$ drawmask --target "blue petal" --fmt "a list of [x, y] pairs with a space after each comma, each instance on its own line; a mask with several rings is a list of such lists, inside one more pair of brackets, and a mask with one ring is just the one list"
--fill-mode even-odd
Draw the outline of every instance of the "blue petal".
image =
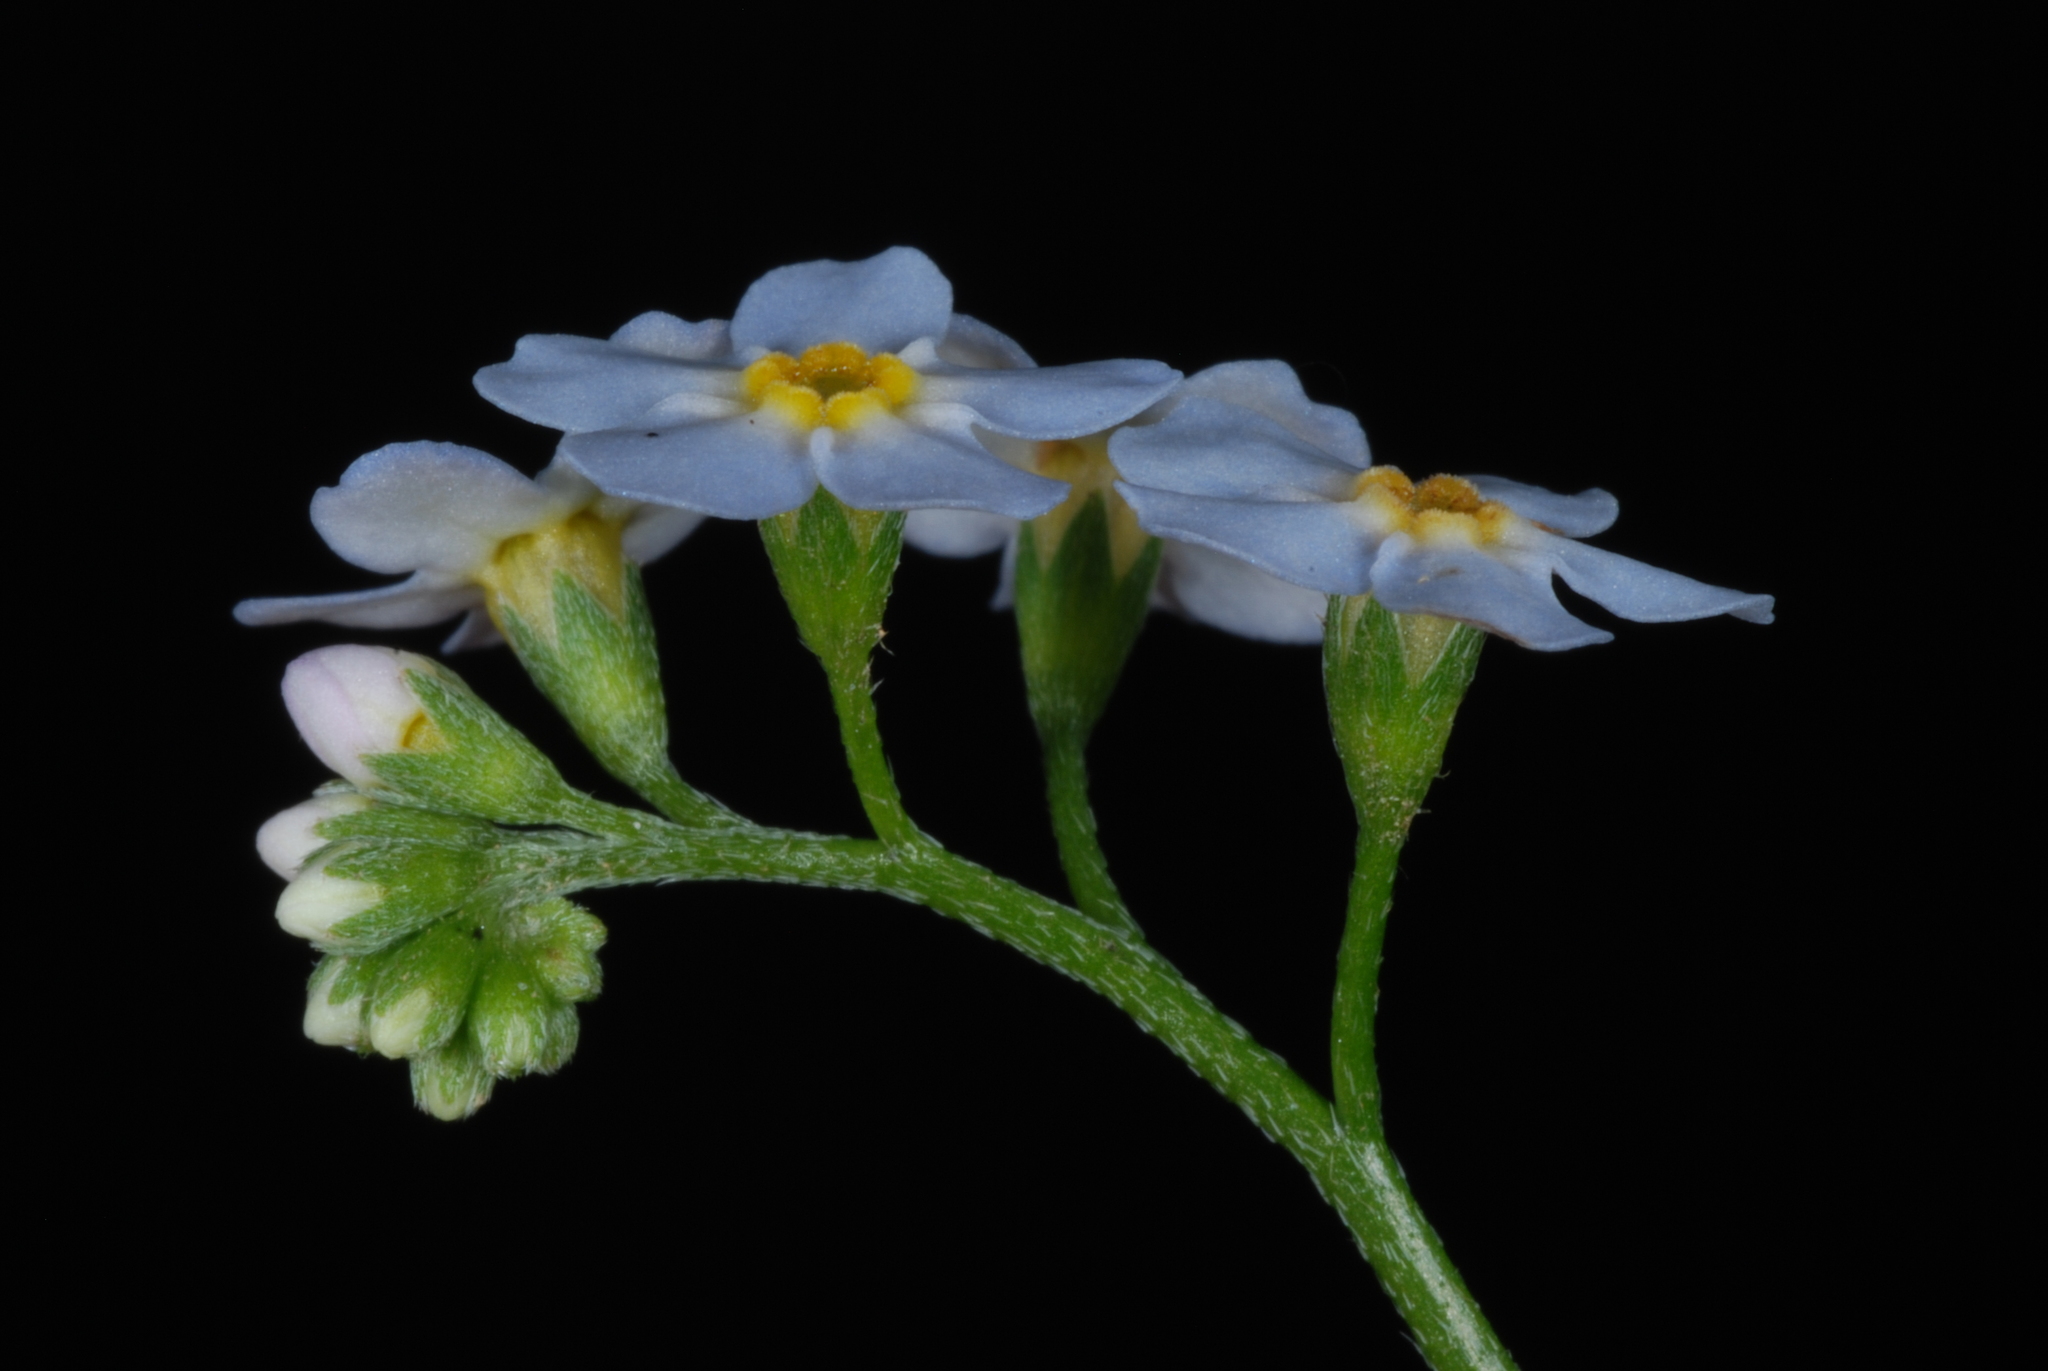
[[440, 651], [444, 654], [496, 646], [503, 643], [504, 639], [484, 609], [476, 608], [468, 612], [458, 626], [441, 645]]
[[[527, 420], [566, 432], [583, 432], [631, 426], [679, 395], [728, 398], [738, 393], [738, 369], [730, 362], [685, 360], [617, 342], [562, 335], [530, 335], [519, 340], [512, 360], [481, 369], [474, 378], [475, 387], [489, 402]], [[647, 315], [621, 329], [621, 335], [662, 332], [663, 325], [640, 328]]]
[[729, 357], [732, 353], [728, 321], [716, 319], [693, 323], [664, 312], [651, 311], [638, 316], [612, 334], [609, 341], [616, 346], [640, 353], [686, 361], [709, 361]]
[[1298, 438], [1348, 466], [1361, 469], [1371, 465], [1370, 448], [1356, 415], [1338, 407], [1319, 404], [1308, 399], [1293, 368], [1280, 361], [1242, 361], [1216, 365], [1188, 377], [1173, 398], [1205, 398], [1244, 406], [1270, 419]]
[[1594, 488], [1572, 495], [1563, 495], [1543, 488], [1492, 476], [1471, 476], [1466, 478], [1475, 486], [1482, 498], [1503, 503], [1524, 519], [1571, 538], [1587, 537], [1602, 532], [1612, 525], [1618, 515], [1618, 500], [1605, 490]]
[[1725, 614], [1756, 623], [1772, 623], [1773, 598], [1711, 586], [1602, 549], [1560, 539], [1549, 539], [1551, 555], [1558, 572], [1572, 589], [1624, 618], [1642, 622], [1672, 622]]
[[1064, 440], [1101, 432], [1134, 416], [1167, 394], [1179, 379], [1179, 373], [1155, 361], [1115, 360], [1060, 367], [984, 371], [937, 363], [921, 368], [920, 402], [964, 405], [977, 413], [977, 423], [1000, 434], [1036, 440]]
[[1016, 536], [1019, 525], [1016, 519], [972, 509], [925, 508], [911, 511], [906, 519], [903, 536], [906, 544], [933, 555], [949, 557], [975, 557], [997, 550]]
[[475, 584], [423, 571], [398, 584], [370, 590], [322, 596], [288, 597], [245, 600], [234, 607], [234, 617], [244, 625], [261, 626], [313, 621], [363, 628], [411, 628], [439, 622], [482, 606], [482, 592]]
[[356, 565], [387, 574], [429, 569], [466, 574], [486, 562], [500, 541], [574, 509], [576, 497], [544, 488], [506, 464], [476, 449], [448, 443], [416, 442], [386, 446], [359, 459], [346, 470], [337, 486], [318, 490], [311, 505], [314, 526], [337, 554]]
[[1029, 368], [1037, 364], [1013, 339], [979, 320], [957, 313], [952, 315], [945, 337], [936, 342], [936, 355], [945, 362], [958, 366], [978, 368]]
[[860, 262], [816, 261], [771, 270], [749, 287], [730, 324], [732, 346], [743, 352], [757, 347], [796, 355], [813, 346], [831, 342], [851, 342], [868, 352], [897, 351], [920, 338], [938, 339], [946, 334], [951, 319], [952, 287], [928, 257], [914, 249], [897, 247]]
[[809, 499], [817, 484], [809, 461], [807, 437], [770, 416], [758, 412], [657, 430], [623, 429], [569, 435], [560, 446], [559, 456], [609, 494], [642, 502], [673, 506], [726, 518], [760, 519], [795, 508]]
[[996, 458], [968, 435], [939, 428], [914, 427], [893, 415], [876, 415], [854, 431], [817, 430], [823, 442], [813, 444], [818, 480], [848, 505], [863, 509], [900, 510], [941, 507], [975, 509], [1023, 520], [1044, 514], [1068, 495], [1068, 484], [1024, 472]]
[[1259, 503], [1207, 498], [1136, 486], [1120, 480], [1115, 487], [1136, 512], [1142, 527], [1158, 536], [1199, 544], [1227, 553], [1297, 585], [1327, 593], [1358, 594], [1368, 590], [1377, 540], [1356, 521], [1351, 506], [1318, 501]]
[[626, 558], [642, 565], [652, 562], [671, 550], [693, 532], [706, 516], [696, 511], [656, 505], [651, 505], [635, 511], [622, 530], [622, 550]]
[[1180, 402], [1162, 423], [1121, 429], [1110, 437], [1111, 462], [1125, 479], [1142, 486], [1210, 497], [1276, 501], [1343, 500], [1349, 497], [1359, 472], [1291, 433], [1273, 420], [1241, 406], [1198, 396]]
[[1537, 650], [1561, 650], [1611, 641], [1613, 635], [1574, 619], [1559, 603], [1552, 587], [1549, 565], [1541, 556], [1499, 549], [1487, 549], [1454, 540], [1424, 544], [1401, 532], [1386, 538], [1371, 571], [1371, 592], [1387, 609], [1399, 613], [1427, 614], [1474, 624]]
[[1167, 542], [1164, 547], [1153, 603], [1233, 634], [1265, 641], [1303, 644], [1323, 641], [1327, 595], [1287, 582], [1231, 556], [1188, 542]]

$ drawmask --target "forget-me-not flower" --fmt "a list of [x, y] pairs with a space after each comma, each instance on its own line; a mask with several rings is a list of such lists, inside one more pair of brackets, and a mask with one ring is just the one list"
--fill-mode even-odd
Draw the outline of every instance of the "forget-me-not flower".
[[[1125, 525], [1141, 542], [1146, 536], [1114, 486], [1118, 475], [1107, 450], [1117, 434], [1160, 423], [1184, 403], [1197, 398], [1225, 400], [1303, 427], [1324, 443], [1340, 448], [1354, 439], [1363, 448], [1357, 422], [1347, 411], [1309, 402], [1292, 370], [1279, 362], [1228, 362], [1189, 376], [1167, 396], [1111, 432], [1068, 443], [1032, 443], [987, 437], [988, 445], [1016, 466], [1060, 475], [1073, 482], [1076, 499], [1098, 492], [1108, 501], [1113, 542], [1118, 541]], [[1169, 539], [1163, 545], [1151, 603], [1239, 636], [1285, 643], [1322, 642], [1326, 597], [1201, 543]], [[998, 609], [1012, 604], [1019, 521], [974, 511], [922, 510], [911, 513], [905, 527], [905, 542], [936, 555], [966, 557], [1003, 549], [1000, 583], [994, 603]]]
[[480, 370], [475, 386], [494, 405], [566, 433], [558, 456], [610, 494], [729, 518], [760, 519], [803, 506], [820, 484], [850, 506], [877, 511], [964, 507], [1022, 519], [1045, 513], [1065, 497], [1065, 484], [1018, 469], [988, 452], [978, 432], [1031, 440], [1069, 439], [1107, 429], [1144, 409], [1169, 391], [1179, 375], [1158, 362], [1125, 360], [1040, 369], [1000, 332], [952, 310], [952, 286], [924, 253], [900, 246], [859, 262], [816, 261], [772, 270], [749, 287], [731, 321], [687, 322], [665, 313], [642, 314], [606, 340], [539, 334], [520, 339], [512, 360]]
[[1159, 424], [1124, 428], [1110, 439], [1110, 457], [1123, 478], [1117, 487], [1149, 532], [1227, 552], [1296, 585], [1331, 594], [1371, 594], [1389, 610], [1465, 621], [1534, 648], [1557, 650], [1609, 641], [1613, 635], [1574, 619], [1556, 599], [1552, 576], [1623, 618], [1663, 623], [1723, 614], [1763, 624], [1771, 621], [1772, 598], [1714, 587], [1575, 541], [1611, 526], [1619, 504], [1602, 489], [1569, 496], [1497, 477], [1435, 476], [1418, 484], [1391, 466], [1375, 466], [1357, 423], [1335, 424], [1306, 401], [1251, 406], [1198, 395], [1187, 399]]
[[335, 595], [245, 600], [234, 613], [244, 624], [263, 625], [315, 620], [353, 627], [410, 628], [465, 616], [442, 650], [489, 645], [501, 640], [486, 611], [488, 587], [506, 572], [513, 540], [576, 532], [582, 522], [608, 534], [592, 541], [635, 563], [647, 563], [669, 551], [702, 521], [701, 514], [610, 497], [558, 461], [531, 479], [489, 454], [453, 443], [417, 442], [388, 445], [355, 461], [336, 485], [315, 493], [312, 522], [331, 548], [347, 561], [376, 572], [412, 574], [398, 585]]

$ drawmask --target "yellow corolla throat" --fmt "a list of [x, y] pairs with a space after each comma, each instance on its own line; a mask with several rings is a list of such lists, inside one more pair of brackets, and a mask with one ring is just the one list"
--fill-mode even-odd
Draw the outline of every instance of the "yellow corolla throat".
[[1059, 506], [1032, 521], [1033, 541], [1042, 567], [1049, 565], [1072, 521], [1092, 497], [1099, 495], [1105, 503], [1113, 574], [1120, 578], [1132, 568], [1151, 537], [1140, 526], [1135, 513], [1115, 490], [1113, 483], [1120, 477], [1108, 457], [1108, 433], [1071, 440], [1038, 442], [1033, 446], [1032, 463], [1038, 474], [1071, 483], [1070, 494]]
[[625, 607], [625, 575], [622, 539], [623, 519], [607, 517], [594, 508], [586, 508], [556, 522], [500, 542], [488, 565], [475, 577], [485, 590], [485, 606], [494, 624], [505, 632], [504, 610], [510, 609], [547, 641], [555, 641], [554, 590], [557, 573], [566, 573], [616, 616], [623, 618]]
[[1374, 466], [1361, 473], [1353, 484], [1351, 500], [1371, 507], [1391, 532], [1405, 532], [1423, 543], [1450, 537], [1477, 544], [1494, 543], [1512, 526], [1516, 517], [1503, 503], [1483, 499], [1471, 482], [1458, 477], [1439, 474], [1417, 484], [1393, 466]]
[[446, 735], [422, 709], [400, 731], [399, 752], [432, 752], [445, 750], [447, 746]]
[[869, 355], [853, 343], [839, 342], [813, 346], [796, 359], [784, 353], [769, 353], [749, 365], [740, 376], [745, 398], [797, 428], [807, 431], [824, 425], [841, 430], [853, 430], [878, 415], [889, 413], [913, 399], [920, 383], [916, 371], [888, 352]]

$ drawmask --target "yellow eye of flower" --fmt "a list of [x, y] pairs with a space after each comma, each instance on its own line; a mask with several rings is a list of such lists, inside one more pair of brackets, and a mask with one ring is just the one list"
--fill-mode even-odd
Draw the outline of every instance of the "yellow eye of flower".
[[891, 412], [914, 397], [919, 383], [915, 371], [888, 352], [869, 355], [853, 343], [837, 342], [810, 347], [799, 359], [783, 353], [769, 353], [747, 367], [741, 377], [744, 396], [797, 428], [809, 429], [824, 425], [843, 430], [855, 429], [877, 414]]
[[1514, 516], [1503, 503], [1483, 499], [1471, 482], [1459, 477], [1438, 474], [1417, 485], [1394, 466], [1374, 466], [1359, 474], [1354, 483], [1351, 499], [1371, 504], [1390, 517], [1396, 528], [1424, 540], [1445, 534], [1480, 543], [1496, 541]]

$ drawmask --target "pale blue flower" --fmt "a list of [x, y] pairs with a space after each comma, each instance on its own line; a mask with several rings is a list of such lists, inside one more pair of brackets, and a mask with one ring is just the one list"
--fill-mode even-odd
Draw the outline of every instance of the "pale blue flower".
[[[1285, 643], [1321, 642], [1326, 595], [1290, 583], [1244, 561], [1195, 542], [1167, 539], [1163, 545], [1151, 604], [1243, 637]], [[1111, 443], [1118, 433], [1159, 423], [1192, 398], [1221, 399], [1293, 417], [1324, 442], [1340, 448], [1353, 439], [1362, 452], [1363, 436], [1349, 412], [1308, 402], [1291, 370], [1280, 362], [1241, 362], [1218, 365], [1190, 376], [1164, 398], [1110, 433], [1091, 436]], [[972, 511], [924, 510], [912, 513], [905, 526], [905, 542], [937, 556], [970, 557], [1001, 549], [1004, 554], [994, 608], [1011, 606], [1020, 523], [1016, 520]], [[987, 445], [1014, 464], [1030, 470], [1047, 456], [1043, 445], [991, 438]], [[1121, 502], [1114, 490], [1105, 491], [1108, 500]]]
[[484, 583], [502, 546], [511, 538], [545, 531], [583, 513], [615, 526], [625, 560], [644, 564], [668, 552], [702, 521], [701, 514], [612, 498], [557, 461], [532, 479], [485, 452], [455, 444], [416, 442], [390, 445], [356, 460], [335, 487], [319, 489], [312, 502], [313, 525], [336, 553], [357, 566], [381, 573], [412, 573], [397, 585], [335, 595], [247, 600], [235, 606], [235, 617], [244, 624], [265, 625], [313, 620], [353, 627], [408, 628], [464, 616], [444, 652], [502, 641], [486, 613]]
[[1599, 489], [1568, 496], [1500, 478], [1438, 476], [1417, 484], [1393, 467], [1374, 466], [1362, 431], [1350, 415], [1308, 402], [1288, 368], [1271, 362], [1260, 398], [1189, 396], [1158, 424], [1125, 428], [1111, 438], [1110, 457], [1124, 479], [1116, 486], [1149, 532], [1226, 552], [1295, 585], [1330, 594], [1371, 594], [1390, 610], [1462, 620], [1534, 648], [1558, 650], [1611, 640], [1613, 635], [1575, 619], [1557, 602], [1551, 576], [1626, 619], [1663, 622], [1726, 614], [1760, 624], [1772, 621], [1772, 598], [1714, 587], [1575, 541], [1608, 528], [1619, 510], [1614, 497]]
[[1026, 439], [1066, 439], [1101, 431], [1144, 409], [1170, 390], [1179, 375], [1158, 362], [1122, 360], [1038, 369], [1007, 336], [952, 310], [952, 287], [924, 253], [897, 247], [861, 262], [818, 261], [772, 270], [747, 289], [732, 320], [690, 323], [664, 313], [642, 314], [605, 341], [557, 334], [521, 338], [510, 361], [480, 370], [475, 386], [494, 405], [565, 433], [559, 457], [611, 495], [733, 518], [760, 519], [802, 506], [820, 484], [851, 506], [868, 509], [967, 508], [1019, 518], [1041, 515], [1065, 497], [1065, 484], [1023, 471], [993, 456], [977, 437], [983, 433]]

